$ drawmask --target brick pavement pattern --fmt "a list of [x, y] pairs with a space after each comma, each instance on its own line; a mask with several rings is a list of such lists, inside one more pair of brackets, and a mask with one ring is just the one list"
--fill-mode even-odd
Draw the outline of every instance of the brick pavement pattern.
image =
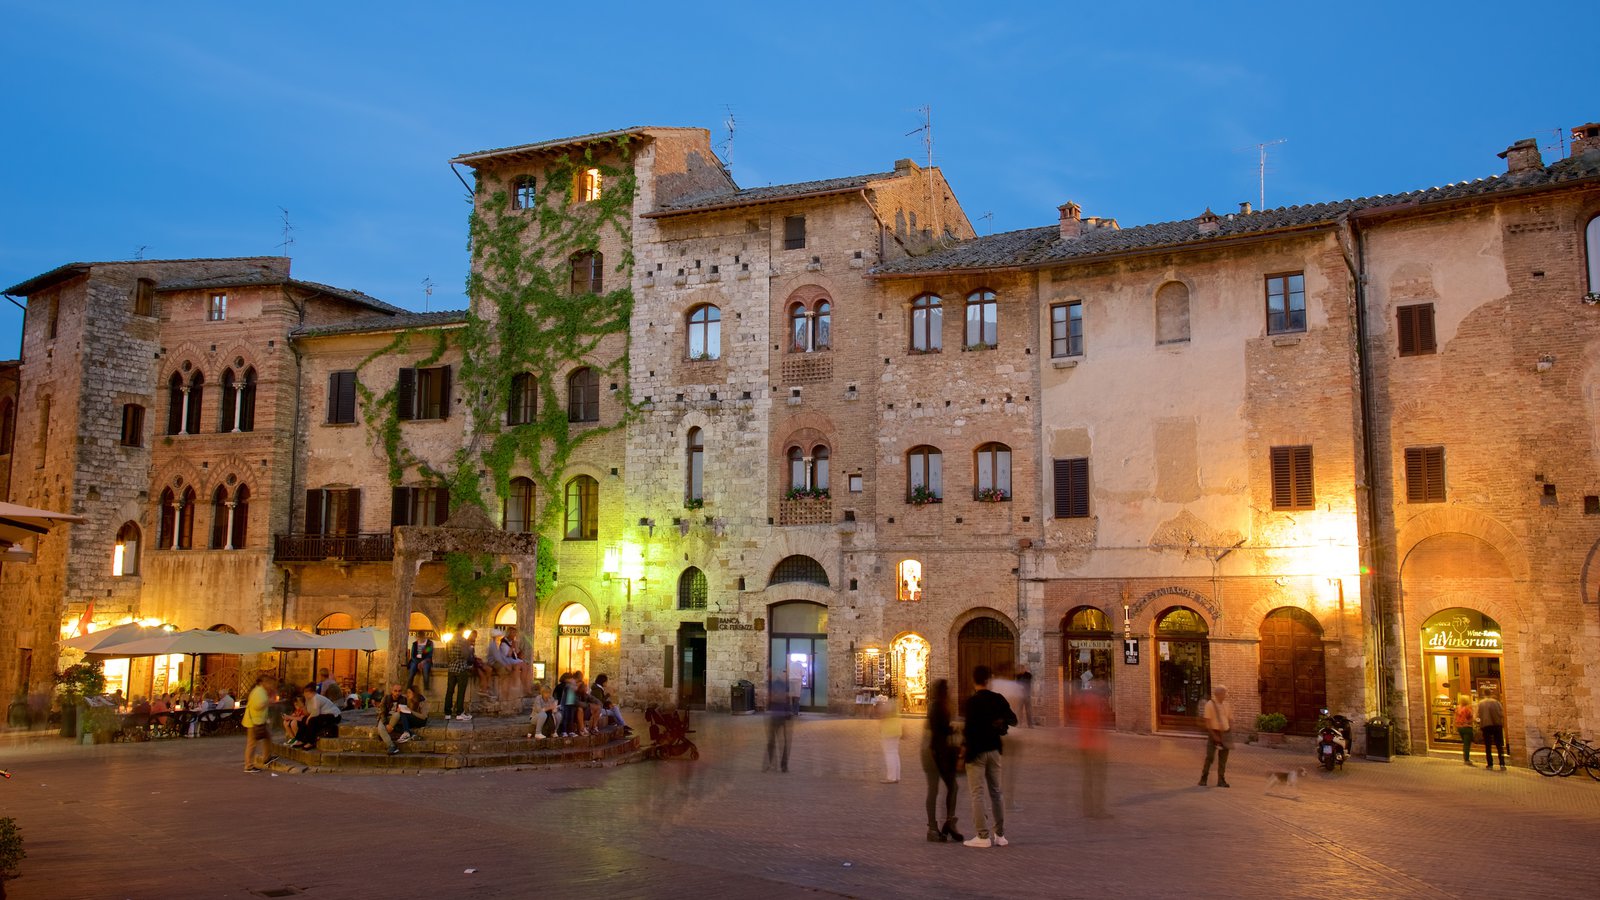
[[[1120, 734], [1110, 736], [1109, 821], [1082, 818], [1069, 730], [1033, 729], [1007, 820], [1011, 847], [983, 850], [925, 842], [918, 747], [921, 723], [909, 722], [902, 748], [905, 781], [880, 785], [882, 761], [874, 722], [806, 716], [797, 725], [789, 775], [761, 772], [764, 721], [703, 715], [693, 722], [703, 758], [602, 769], [464, 771], [418, 775], [247, 775], [239, 772], [237, 743], [228, 739], [110, 747], [18, 746], [0, 749], [0, 764], [17, 775], [0, 786], [0, 809], [20, 822], [28, 852], [13, 898], [261, 897], [290, 887], [309, 899], [405, 896], [522, 897], [915, 897], [1332, 896], [1369, 898], [1568, 894], [1592, 889], [1592, 875], [1581, 862], [1600, 821], [1600, 786], [1586, 778], [1543, 779], [1523, 767], [1503, 774], [1440, 759], [1402, 758], [1388, 764], [1354, 760], [1336, 774], [1310, 768], [1310, 751], [1240, 747], [1230, 765], [1231, 790], [1194, 786], [1203, 751], [1199, 741]], [[1266, 771], [1306, 764], [1299, 801], [1263, 794]]]

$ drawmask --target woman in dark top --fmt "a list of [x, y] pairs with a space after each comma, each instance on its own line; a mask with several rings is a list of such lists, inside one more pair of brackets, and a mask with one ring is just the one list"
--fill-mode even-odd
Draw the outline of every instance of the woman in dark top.
[[[964, 838], [956, 829], [956, 795], [955, 778], [959, 748], [952, 743], [953, 734], [950, 694], [947, 680], [939, 679], [932, 684], [927, 706], [927, 738], [924, 743], [922, 761], [928, 784], [926, 803], [928, 829], [927, 840], [932, 842], [954, 841], [960, 844]], [[936, 816], [938, 789], [941, 781], [945, 787], [944, 821], [941, 827]]]

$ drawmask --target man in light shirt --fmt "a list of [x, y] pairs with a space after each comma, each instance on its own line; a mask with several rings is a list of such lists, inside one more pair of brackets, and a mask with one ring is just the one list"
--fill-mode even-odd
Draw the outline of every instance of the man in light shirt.
[[1229, 788], [1225, 775], [1227, 762], [1233, 743], [1231, 731], [1231, 707], [1227, 701], [1228, 689], [1219, 685], [1213, 688], [1212, 697], [1204, 706], [1203, 717], [1207, 735], [1207, 750], [1199, 786], [1208, 786], [1208, 779], [1213, 760], [1217, 763], [1217, 787]]
[[255, 764], [256, 748], [260, 746], [263, 767], [267, 761], [269, 733], [270, 705], [272, 701], [272, 691], [276, 686], [276, 679], [273, 675], [263, 673], [257, 677], [256, 683], [249, 693], [242, 722], [247, 734], [244, 769], [248, 773], [258, 772], [262, 769]]

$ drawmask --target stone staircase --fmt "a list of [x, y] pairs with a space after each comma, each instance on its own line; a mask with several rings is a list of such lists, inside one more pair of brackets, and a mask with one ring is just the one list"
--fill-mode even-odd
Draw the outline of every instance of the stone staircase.
[[645, 759], [638, 737], [614, 728], [594, 736], [529, 738], [530, 724], [526, 719], [488, 719], [479, 717], [467, 722], [437, 720], [417, 731], [412, 740], [397, 745], [399, 753], [391, 755], [372, 725], [344, 725], [338, 738], [323, 738], [313, 751], [272, 743], [269, 752], [274, 758], [268, 767], [275, 771], [295, 773], [411, 773], [481, 767], [547, 768], [613, 766]]

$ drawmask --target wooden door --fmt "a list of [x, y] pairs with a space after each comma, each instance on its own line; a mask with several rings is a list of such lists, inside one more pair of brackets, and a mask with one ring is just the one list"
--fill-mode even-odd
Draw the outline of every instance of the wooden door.
[[1320, 626], [1310, 614], [1296, 608], [1282, 608], [1268, 615], [1261, 625], [1259, 687], [1262, 713], [1282, 712], [1289, 720], [1288, 733], [1313, 734], [1322, 709], [1326, 704], [1325, 665]]
[[973, 681], [973, 671], [979, 665], [986, 665], [993, 671], [1003, 664], [1015, 662], [1015, 639], [1009, 628], [1002, 622], [990, 617], [981, 617], [968, 622], [961, 630], [958, 636], [958, 669], [955, 674], [959, 689], [956, 693], [964, 708], [964, 701], [976, 690]]
[[679, 626], [678, 643], [680, 658], [678, 685], [679, 689], [678, 704], [680, 708], [704, 710], [706, 706], [707, 636], [705, 629], [697, 624], [687, 623]]

